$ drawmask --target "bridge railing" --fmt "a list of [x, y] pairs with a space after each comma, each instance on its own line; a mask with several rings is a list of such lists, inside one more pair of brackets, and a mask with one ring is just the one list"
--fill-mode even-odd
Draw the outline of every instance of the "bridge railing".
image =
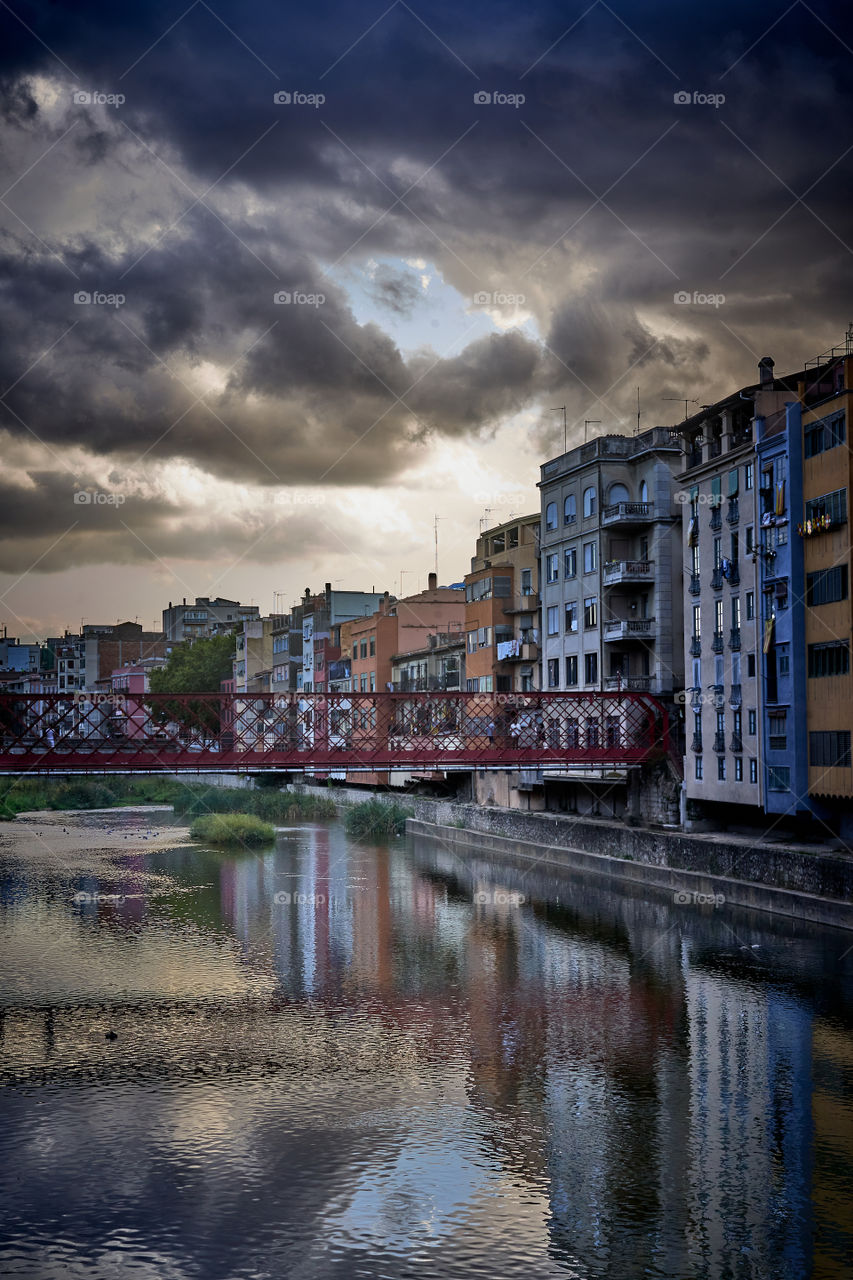
[[637, 763], [669, 748], [667, 710], [651, 695], [616, 689], [604, 692], [550, 693], [417, 693], [131, 694], [0, 694], [0, 772], [51, 772], [198, 769], [387, 769], [392, 768]]

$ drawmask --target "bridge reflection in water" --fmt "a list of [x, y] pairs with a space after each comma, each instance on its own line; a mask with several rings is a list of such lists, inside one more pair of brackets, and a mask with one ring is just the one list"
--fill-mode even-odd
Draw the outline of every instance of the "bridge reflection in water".
[[639, 764], [670, 750], [667, 708], [649, 694], [617, 690], [605, 692], [549, 693], [408, 693], [138, 694], [104, 693], [0, 695], [0, 773], [72, 773], [295, 770], [325, 768], [352, 772], [398, 768], [465, 769], [575, 765], [612, 766]]

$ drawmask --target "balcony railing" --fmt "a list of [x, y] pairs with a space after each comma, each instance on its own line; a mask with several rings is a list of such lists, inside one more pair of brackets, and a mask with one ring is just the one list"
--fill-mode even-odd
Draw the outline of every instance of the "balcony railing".
[[734, 498], [729, 500], [726, 519], [729, 525], [736, 524], [739, 520], [739, 504], [738, 499]]
[[742, 753], [743, 749], [741, 736], [739, 734], [733, 733], [731, 738], [730, 747], [731, 752]]
[[724, 753], [726, 749], [725, 742], [725, 733], [721, 732], [716, 732], [714, 735], [713, 750], [718, 753]]
[[701, 657], [701, 638], [695, 634], [691, 639], [690, 653], [692, 657]]
[[527, 594], [508, 599], [503, 605], [504, 612], [508, 614], [514, 613], [537, 612], [540, 604], [539, 595]]
[[742, 685], [738, 683], [732, 685], [730, 691], [729, 700], [731, 707], [737, 707], [742, 705]]
[[711, 512], [710, 521], [710, 528], [713, 530], [718, 531], [721, 529], [722, 519], [720, 507], [714, 507]]
[[722, 573], [722, 568], [718, 566], [714, 568], [711, 579], [711, 588], [716, 591], [722, 589], [723, 576]]
[[606, 622], [604, 628], [605, 640], [609, 641], [623, 639], [648, 639], [653, 637], [655, 633], [656, 621], [654, 617], [645, 619], [614, 619]]
[[714, 701], [715, 708], [722, 708], [724, 703], [724, 685], [711, 685]]
[[689, 696], [689, 701], [692, 707], [698, 710], [701, 706], [702, 698], [702, 691], [701, 686], [692, 686], [686, 691]]
[[624, 501], [604, 506], [602, 513], [602, 525], [642, 523], [654, 520], [654, 502], [628, 502]]
[[739, 561], [731, 561], [727, 578], [730, 586], [736, 586], [740, 584]]
[[652, 692], [653, 676], [621, 676], [617, 675], [604, 678], [604, 688], [608, 691], [616, 691], [620, 690], [636, 692]]
[[741, 631], [739, 627], [732, 627], [730, 633], [729, 647], [733, 650], [741, 650]]
[[703, 750], [702, 735], [699, 733], [694, 733], [692, 739], [692, 750], [697, 753], [701, 753]]
[[712, 643], [711, 647], [713, 652], [718, 653], [722, 653], [724, 648], [724, 637], [722, 631], [715, 631], [713, 635]]
[[701, 580], [700, 576], [697, 572], [696, 574], [691, 574], [689, 590], [692, 595], [699, 595], [701, 592]]
[[624, 582], [654, 581], [654, 562], [646, 560], [630, 561], [605, 561], [603, 580], [605, 585], [612, 585]]

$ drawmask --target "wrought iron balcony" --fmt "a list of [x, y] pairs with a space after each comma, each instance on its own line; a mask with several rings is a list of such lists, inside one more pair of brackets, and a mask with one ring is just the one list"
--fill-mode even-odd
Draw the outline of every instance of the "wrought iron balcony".
[[731, 685], [729, 700], [731, 707], [737, 707], [742, 705], [742, 685], [739, 683]]
[[722, 519], [721, 509], [716, 506], [711, 510], [710, 523], [710, 528], [715, 531], [719, 531], [721, 529]]
[[701, 592], [701, 579], [699, 574], [691, 574], [689, 590], [692, 595], [699, 595]]
[[729, 647], [733, 650], [741, 650], [741, 631], [739, 627], [732, 627], [730, 633]]
[[715, 631], [712, 640], [712, 651], [716, 653], [722, 653], [724, 648], [724, 637], [722, 631]]
[[721, 566], [718, 566], [714, 568], [711, 579], [711, 585], [713, 591], [722, 590], [723, 575]]
[[713, 750], [718, 753], [725, 753], [726, 748], [725, 741], [725, 732], [716, 732], [714, 735]]
[[713, 685], [712, 688], [715, 706], [718, 708], [722, 708], [724, 703], [724, 685]]
[[732, 561], [730, 564], [730, 568], [727, 577], [730, 586], [736, 586], [740, 584], [739, 561]]
[[703, 751], [702, 736], [700, 733], [694, 733], [692, 740], [692, 750], [697, 753], [701, 753]]
[[726, 519], [727, 519], [728, 524], [733, 525], [739, 521], [739, 503], [737, 498], [728, 499], [729, 501]]
[[743, 749], [741, 735], [739, 734], [733, 733], [731, 738], [730, 749], [733, 752], [738, 753], [742, 753]]
[[701, 657], [701, 638], [695, 634], [691, 639], [690, 653], [692, 657]]

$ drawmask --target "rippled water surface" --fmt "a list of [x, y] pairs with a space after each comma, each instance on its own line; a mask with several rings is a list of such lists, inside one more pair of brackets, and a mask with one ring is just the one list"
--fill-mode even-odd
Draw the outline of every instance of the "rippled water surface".
[[369, 1277], [576, 1277], [765, 1280], [853, 1276], [853, 935], [739, 911], [645, 896], [601, 882], [518, 871], [423, 840], [381, 848], [349, 841], [338, 825], [283, 829], [273, 850], [239, 856], [203, 851], [163, 811], [56, 815], [0, 826], [0, 1275], [39, 1280]]

